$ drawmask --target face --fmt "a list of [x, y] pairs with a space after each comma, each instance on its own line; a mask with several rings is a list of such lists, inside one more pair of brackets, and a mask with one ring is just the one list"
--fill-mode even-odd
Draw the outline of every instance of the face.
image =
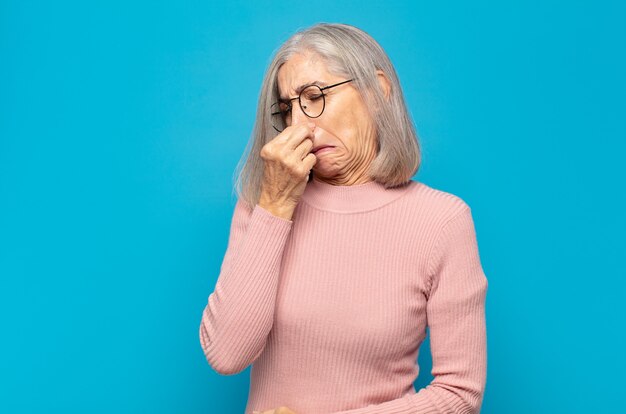
[[[302, 111], [297, 100], [292, 101], [291, 125], [302, 123], [314, 123], [316, 127], [314, 132], [313, 147], [321, 145], [330, 145], [334, 147], [316, 153], [317, 161], [313, 168], [314, 179], [336, 185], [350, 185], [368, 182], [367, 169], [377, 153], [377, 148], [374, 124], [359, 93], [354, 87], [352, 81], [323, 91], [325, 95], [325, 107], [323, 113], [318, 118], [309, 118]], [[277, 75], [278, 89], [281, 98], [293, 98], [299, 96], [297, 91], [300, 86], [316, 82], [322, 87], [347, 80], [347, 78], [334, 75], [328, 72], [325, 62], [315, 54], [308, 52], [301, 54], [296, 54], [281, 66]]]

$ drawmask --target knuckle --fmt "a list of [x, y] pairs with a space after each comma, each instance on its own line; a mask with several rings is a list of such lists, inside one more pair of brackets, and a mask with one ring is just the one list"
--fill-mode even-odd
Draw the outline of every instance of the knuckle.
[[275, 149], [273, 146], [269, 145], [266, 144], [262, 149], [260, 153], [261, 156], [265, 159], [273, 159], [275, 156]]
[[298, 177], [303, 178], [307, 175], [308, 175], [308, 168], [305, 166], [307, 165], [302, 165], [298, 167]]

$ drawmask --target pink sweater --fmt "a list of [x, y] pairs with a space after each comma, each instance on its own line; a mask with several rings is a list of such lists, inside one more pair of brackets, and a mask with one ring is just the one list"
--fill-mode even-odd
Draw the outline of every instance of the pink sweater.
[[[298, 414], [479, 413], [483, 398], [487, 365], [485, 304], [487, 280], [481, 266], [471, 208], [460, 198], [415, 180], [400, 188], [388, 189], [375, 182], [349, 186], [335, 186], [315, 180], [309, 182], [291, 220], [282, 219], [257, 205], [251, 210], [238, 200], [233, 214], [228, 245], [216, 284], [203, 313], [199, 330], [201, 346], [212, 369], [224, 375], [237, 374], [252, 364], [246, 414], [286, 406]], [[429, 327], [434, 380], [416, 393], [413, 384], [419, 373], [417, 355]]]

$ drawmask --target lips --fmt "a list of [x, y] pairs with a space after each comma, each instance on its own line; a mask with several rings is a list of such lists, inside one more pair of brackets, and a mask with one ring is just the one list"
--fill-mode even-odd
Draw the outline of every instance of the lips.
[[312, 152], [315, 153], [320, 150], [326, 148], [331, 148], [335, 146], [327, 145], [322, 145], [314, 148], [313, 148]]

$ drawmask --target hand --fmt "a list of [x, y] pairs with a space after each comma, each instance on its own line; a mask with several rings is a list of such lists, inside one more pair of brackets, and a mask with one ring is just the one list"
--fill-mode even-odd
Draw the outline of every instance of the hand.
[[253, 411], [253, 414], [298, 414], [286, 407], [282, 406], [272, 410], [260, 411]]
[[311, 123], [299, 123], [299, 124], [287, 127], [273, 139], [264, 145], [260, 152], [260, 156], [264, 161], [264, 174], [261, 187], [261, 195], [258, 204], [270, 211], [277, 211], [288, 219], [295, 209], [308, 181], [309, 173], [317, 161], [317, 157], [312, 153], [315, 124]]

